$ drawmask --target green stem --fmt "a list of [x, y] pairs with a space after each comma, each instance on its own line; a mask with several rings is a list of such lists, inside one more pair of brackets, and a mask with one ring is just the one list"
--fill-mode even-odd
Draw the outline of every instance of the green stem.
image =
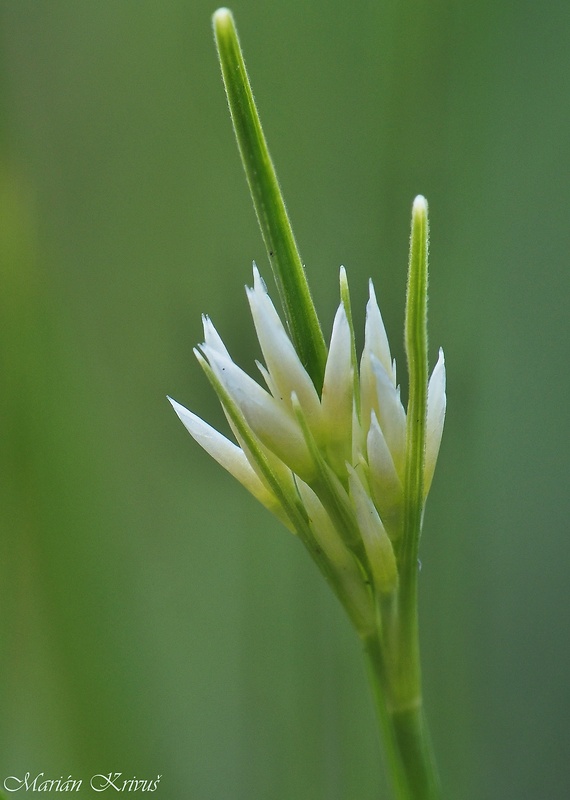
[[293, 342], [301, 360], [319, 392], [322, 387], [327, 351], [326, 345], [310, 293], [303, 266], [256, 108], [232, 14], [227, 8], [221, 8], [214, 14], [213, 21], [216, 43], [231, 116], [239, 149], [262, 234], [276, 281]]
[[384, 657], [380, 640], [378, 636], [374, 635], [363, 641], [369, 679], [374, 699], [376, 712], [381, 734], [387, 769], [389, 773], [397, 800], [412, 800], [408, 787], [404, 764], [401, 755], [398, 742], [387, 705], [387, 695], [386, 691], [387, 679], [384, 667]]
[[[406, 707], [402, 699], [402, 686], [395, 685], [407, 670], [397, 659], [398, 667], [390, 669], [386, 666], [395, 654], [386, 654], [386, 648], [379, 636], [372, 636], [364, 642], [370, 682], [375, 700], [375, 705], [396, 800], [440, 800], [440, 784], [423, 709], [420, 685], [416, 687], [414, 702]], [[412, 673], [420, 673], [413, 665], [409, 664]]]
[[392, 713], [391, 719], [399, 751], [402, 755], [405, 770], [412, 797], [416, 800], [440, 800], [440, 787], [433, 753], [422, 704], [417, 707], [406, 711]]

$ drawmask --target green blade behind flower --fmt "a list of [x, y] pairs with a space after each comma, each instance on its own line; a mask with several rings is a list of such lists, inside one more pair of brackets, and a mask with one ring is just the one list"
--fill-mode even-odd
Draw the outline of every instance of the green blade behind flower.
[[428, 277], [428, 254], [429, 236], [427, 203], [424, 197], [418, 196], [413, 203], [405, 324], [405, 340], [409, 379], [409, 397], [407, 413], [405, 495], [405, 519], [402, 549], [403, 568], [409, 570], [413, 576], [417, 571], [417, 557], [424, 501], [424, 466], [426, 442], [426, 428], [428, 385], [427, 297]]
[[214, 14], [213, 25], [220, 63], [234, 130], [257, 216], [277, 284], [293, 343], [304, 366], [320, 393], [322, 387], [327, 350], [306, 277], [275, 171], [262, 129], [245, 66], [232, 14], [227, 8], [221, 8]]

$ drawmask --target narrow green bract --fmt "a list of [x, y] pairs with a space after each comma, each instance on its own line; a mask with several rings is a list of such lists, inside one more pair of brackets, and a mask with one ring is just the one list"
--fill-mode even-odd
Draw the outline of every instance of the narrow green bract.
[[319, 392], [322, 385], [326, 355], [326, 347], [307, 282], [304, 270], [254, 101], [232, 14], [228, 9], [222, 8], [215, 13], [213, 20], [214, 32], [231, 116], [237, 141], [262, 234], [279, 290], [291, 336], [301, 360]]
[[427, 294], [428, 282], [428, 247], [429, 239], [427, 203], [422, 196], [418, 196], [413, 203], [405, 324], [405, 341], [408, 364], [409, 384], [406, 448], [404, 548], [403, 561], [406, 569], [415, 570], [424, 501], [424, 468], [425, 460], [428, 390]]

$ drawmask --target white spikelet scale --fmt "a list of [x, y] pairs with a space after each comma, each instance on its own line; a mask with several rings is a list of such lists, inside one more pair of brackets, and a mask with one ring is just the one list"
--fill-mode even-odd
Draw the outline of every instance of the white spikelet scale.
[[206, 344], [221, 355], [229, 359], [230, 355], [221, 338], [208, 315], [202, 315], [202, 319], [204, 335], [204, 340]]
[[321, 408], [319, 398], [311, 379], [303, 366], [271, 300], [257, 269], [254, 264], [254, 288], [246, 290], [257, 335], [274, 389], [278, 394], [278, 399], [289, 406], [292, 392], [296, 393], [312, 431], [317, 440], [321, 440]]
[[383, 365], [373, 354], [371, 360], [372, 371], [375, 379], [375, 391], [372, 395], [372, 410], [376, 415], [392, 457], [398, 473], [403, 476], [405, 456], [406, 432], [406, 415], [400, 400], [399, 389], [395, 387]]
[[391, 538], [397, 538], [401, 532], [400, 528], [403, 502], [403, 486], [395, 466], [393, 458], [375, 414], [373, 410], [371, 423], [367, 439], [367, 449], [369, 469], [369, 480], [372, 497], [387, 530]]
[[369, 282], [369, 299], [366, 309], [365, 338], [365, 344], [364, 353], [367, 357], [374, 356], [380, 361], [388, 374], [395, 384], [395, 377], [392, 372], [392, 360], [387, 336], [382, 316], [377, 301], [374, 286], [371, 279]]
[[335, 316], [326, 366], [322, 394], [322, 423], [327, 452], [333, 462], [337, 472], [342, 472], [345, 462], [351, 458], [352, 444], [353, 387], [352, 346], [350, 330], [344, 307], [340, 305]]
[[355, 505], [357, 519], [377, 590], [384, 594], [393, 592], [397, 586], [398, 574], [394, 550], [376, 509], [364, 488], [355, 470], [349, 466], [349, 475], [350, 493]]
[[444, 354], [440, 347], [438, 360], [430, 378], [428, 389], [427, 416], [426, 425], [426, 445], [424, 475], [424, 497], [428, 494], [432, 481], [442, 437], [446, 408], [446, 376]]
[[277, 516], [287, 527], [291, 528], [290, 522], [284, 514], [276, 497], [263, 483], [250, 464], [243, 450], [186, 408], [172, 399], [168, 398], [175, 412], [185, 427], [197, 443], [213, 458], [248, 490], [260, 503]]
[[302, 477], [310, 479], [313, 473], [313, 466], [301, 431], [293, 417], [277, 399], [273, 397], [231, 360], [221, 355], [207, 345], [202, 345], [202, 351], [221, 382], [237, 404], [254, 433], [294, 471]]

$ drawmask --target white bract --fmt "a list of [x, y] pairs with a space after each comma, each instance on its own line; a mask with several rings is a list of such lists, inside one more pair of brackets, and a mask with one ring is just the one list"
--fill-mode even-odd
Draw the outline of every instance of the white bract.
[[[217, 393], [238, 445], [172, 399], [173, 408], [194, 439], [291, 530], [299, 535], [341, 599], [362, 634], [374, 626], [376, 601], [393, 593], [398, 587], [398, 543], [403, 531], [406, 449], [406, 417], [396, 380], [396, 370], [372, 283], [366, 311], [365, 342], [359, 366], [356, 362], [353, 334], [344, 303], [340, 304], [334, 320], [321, 396], [302, 364], [254, 264], [254, 286], [246, 292], [265, 364], [258, 364], [266, 389], [235, 364], [208, 316], [203, 318], [205, 342], [194, 352]], [[424, 473], [424, 500], [429, 491], [441, 440], [446, 405], [444, 357], [442, 350], [429, 382]], [[347, 288], [345, 272], [341, 268], [341, 287]]]

